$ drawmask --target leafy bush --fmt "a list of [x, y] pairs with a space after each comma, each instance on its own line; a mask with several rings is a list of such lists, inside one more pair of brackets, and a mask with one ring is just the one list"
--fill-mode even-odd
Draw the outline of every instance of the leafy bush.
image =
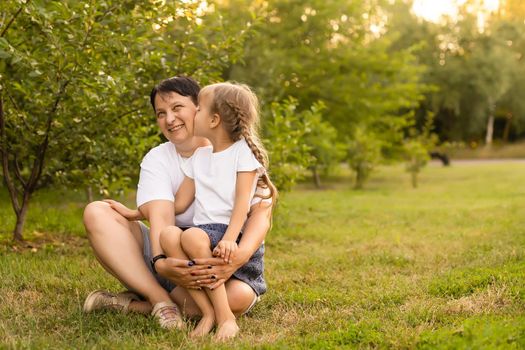
[[347, 158], [350, 168], [355, 172], [355, 178], [354, 187], [358, 189], [362, 188], [364, 184], [369, 177], [374, 168], [379, 164], [382, 158], [381, 151], [382, 142], [371, 132], [362, 127], [357, 127], [352, 137], [348, 142], [347, 147]]
[[310, 154], [310, 148], [304, 141], [305, 136], [310, 132], [310, 121], [319, 111], [314, 107], [309, 110], [301, 112], [296, 111], [298, 101], [291, 97], [281, 102], [275, 102], [271, 104], [271, 109], [264, 119], [264, 143], [269, 153], [271, 178], [274, 183], [280, 191], [289, 191], [298, 180], [304, 177], [305, 169], [313, 162], [313, 158]]
[[322, 113], [326, 108], [323, 102], [318, 102], [313, 105], [308, 113], [309, 131], [305, 136], [304, 142], [310, 147], [309, 153], [314, 158], [309, 167], [311, 171], [314, 182], [317, 187], [321, 187], [320, 174], [328, 175], [340, 162], [344, 158], [345, 152], [345, 148], [344, 144], [337, 142], [338, 138], [337, 130], [328, 122], [323, 120]]
[[427, 164], [430, 159], [429, 152], [434, 148], [437, 143], [437, 135], [432, 133], [433, 123], [433, 115], [429, 113], [421, 132], [419, 134], [414, 127], [409, 130], [409, 138], [406, 139], [403, 144], [403, 151], [406, 161], [406, 169], [411, 175], [412, 185], [414, 189], [418, 186], [418, 175], [422, 168]]

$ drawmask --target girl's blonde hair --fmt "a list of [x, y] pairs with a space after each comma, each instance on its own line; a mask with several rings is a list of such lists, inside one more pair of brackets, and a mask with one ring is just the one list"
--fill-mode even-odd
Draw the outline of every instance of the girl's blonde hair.
[[[238, 141], [243, 137], [258, 161], [262, 164], [265, 169], [268, 169], [268, 157], [267, 152], [262, 143], [258, 134], [260, 118], [259, 117], [259, 105], [258, 98], [248, 86], [243, 84], [225, 82], [205, 86], [200, 92], [201, 96], [212, 92], [211, 112], [219, 114], [227, 132], [233, 141]], [[257, 188], [269, 189], [270, 193], [267, 196], [256, 192], [256, 196], [265, 199], [272, 198], [272, 207], [277, 199], [278, 191], [271, 181], [266, 171], [258, 180]]]

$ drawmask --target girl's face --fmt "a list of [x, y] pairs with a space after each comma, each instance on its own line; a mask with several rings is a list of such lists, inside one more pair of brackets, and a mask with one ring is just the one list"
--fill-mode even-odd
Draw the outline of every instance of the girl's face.
[[213, 100], [213, 94], [210, 92], [208, 92], [203, 94], [199, 94], [199, 101], [194, 121], [194, 136], [208, 137], [211, 131], [210, 124], [213, 114], [211, 111], [211, 107]]
[[180, 95], [175, 92], [171, 92], [167, 93], [158, 93], [155, 97], [155, 109], [157, 118], [157, 122], [164, 136], [170, 141], [175, 144], [179, 144], [189, 140], [193, 136], [194, 118], [196, 111], [196, 107], [190, 97]]

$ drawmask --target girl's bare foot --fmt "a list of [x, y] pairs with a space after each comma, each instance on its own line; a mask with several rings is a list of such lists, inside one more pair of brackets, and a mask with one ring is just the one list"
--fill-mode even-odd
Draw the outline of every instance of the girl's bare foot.
[[201, 337], [206, 335], [211, 331], [213, 327], [215, 322], [215, 318], [213, 314], [211, 315], [207, 315], [203, 316], [197, 325], [192, 332], [190, 332], [189, 336], [193, 338], [197, 337]]
[[239, 332], [239, 328], [237, 324], [235, 319], [230, 319], [220, 324], [219, 323], [214, 339], [218, 341], [226, 341], [226, 340], [234, 338], [238, 333]]

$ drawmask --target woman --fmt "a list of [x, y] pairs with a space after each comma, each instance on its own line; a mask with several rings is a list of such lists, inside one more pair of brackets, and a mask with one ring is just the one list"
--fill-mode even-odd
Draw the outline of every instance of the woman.
[[[181, 316], [176, 304], [188, 315], [199, 315], [199, 309], [184, 288], [214, 288], [225, 282], [229, 304], [234, 314], [239, 315], [249, 311], [259, 296], [245, 283], [230, 276], [247, 261], [262, 244], [270, 225], [271, 205], [267, 202], [253, 202], [239, 247], [238, 253], [231, 264], [225, 264], [221, 258], [185, 260], [164, 257], [159, 242], [159, 234], [164, 228], [174, 225], [181, 227], [192, 226], [193, 208], [174, 218], [174, 196], [183, 179], [181, 165], [185, 158], [190, 157], [197, 148], [208, 144], [207, 140], [193, 136], [193, 120], [196, 112], [197, 96], [200, 89], [196, 82], [186, 77], [175, 77], [163, 81], [152, 90], [150, 98], [160, 130], [169, 141], [151, 150], [143, 159], [137, 193], [137, 207], [150, 224], [149, 229], [139, 221], [130, 221], [111, 206], [118, 208], [118, 204], [98, 201], [89, 204], [84, 211], [84, 222], [90, 243], [101, 265], [132, 292], [114, 294], [101, 290], [93, 292], [85, 299], [84, 311], [88, 312], [103, 308], [112, 308], [125, 312], [130, 311], [154, 314], [163, 328], [182, 328]], [[141, 300], [137, 294], [146, 300]]]

